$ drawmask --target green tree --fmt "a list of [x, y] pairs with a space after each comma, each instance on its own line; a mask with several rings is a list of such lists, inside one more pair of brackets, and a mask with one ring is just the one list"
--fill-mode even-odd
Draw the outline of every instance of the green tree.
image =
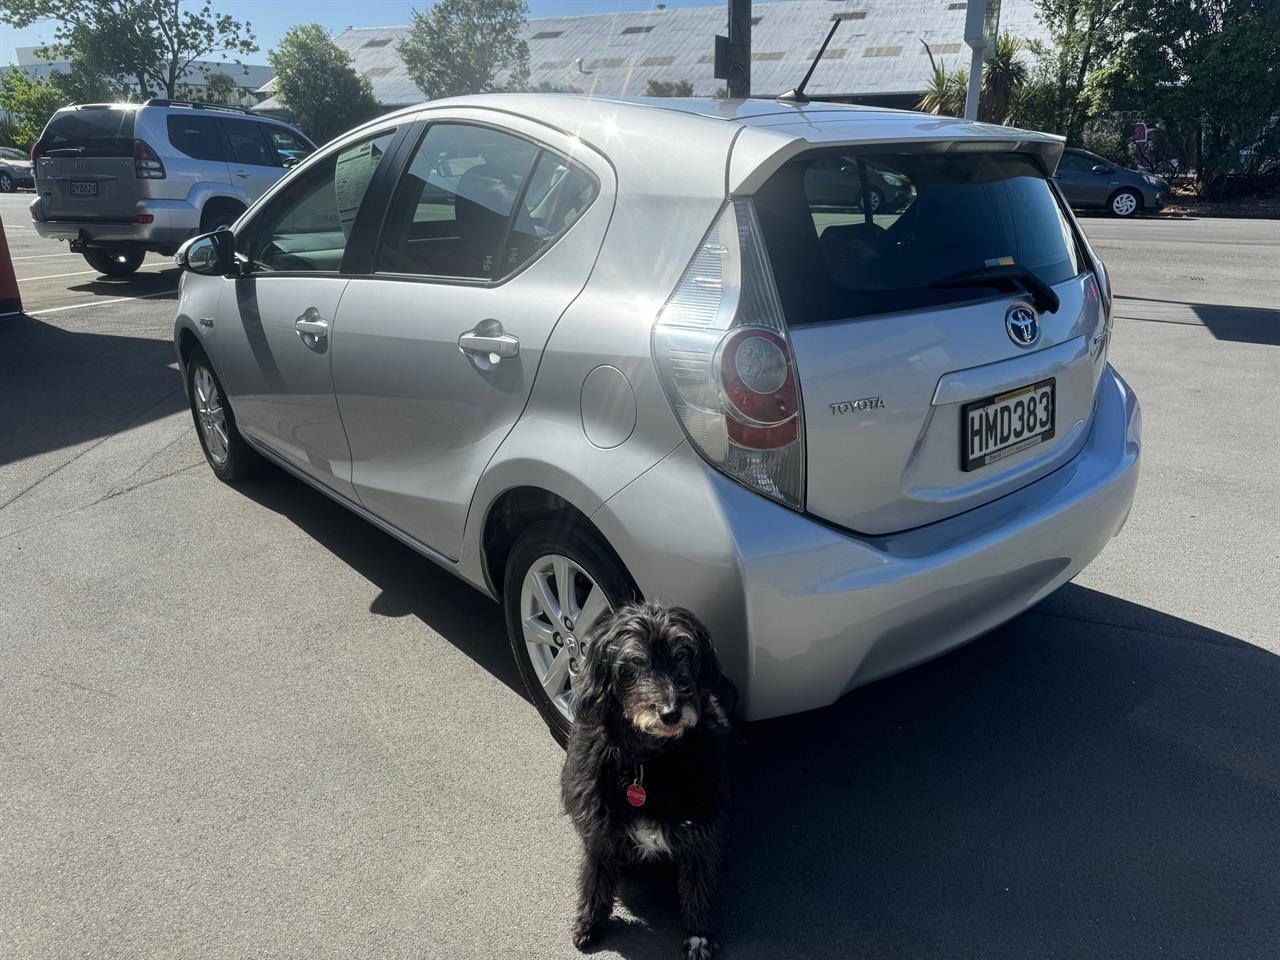
[[68, 102], [57, 82], [51, 78], [32, 76], [17, 67], [11, 67], [0, 75], [0, 109], [10, 116], [13, 126], [12, 137], [20, 145], [27, 149], [38, 138], [49, 118], [55, 111]]
[[48, 120], [57, 109], [71, 102], [98, 102], [116, 99], [116, 92], [95, 78], [87, 77], [73, 66], [70, 73], [55, 72], [47, 76], [32, 75], [18, 67], [10, 67], [0, 75], [0, 110], [10, 116], [11, 128], [8, 137], [27, 147], [39, 136]]
[[[1045, 115], [1037, 118], [1039, 128], [1066, 135], [1069, 143], [1078, 144], [1091, 111], [1097, 108], [1089, 94], [1089, 81], [1092, 74], [1113, 61], [1137, 8], [1133, 0], [1036, 0], [1037, 14], [1049, 37], [1049, 43], [1032, 47], [1037, 59], [1033, 82], [1040, 88], [1037, 110]], [[1146, 29], [1139, 18], [1133, 25], [1136, 30]], [[1187, 0], [1168, 0], [1175, 3]]]
[[692, 82], [688, 80], [670, 81], [652, 79], [648, 81], [643, 96], [650, 97], [691, 97], [695, 94]]
[[1091, 75], [1087, 89], [1097, 111], [1120, 103], [1176, 131], [1190, 130], [1191, 155], [1183, 159], [1194, 169], [1201, 191], [1212, 198], [1220, 192], [1227, 172], [1237, 168], [1248, 174], [1280, 152], [1276, 118], [1280, 113], [1280, 6], [1272, 0], [1155, 0], [1145, 8], [1144, 29], [1126, 34], [1113, 61]]
[[409, 34], [396, 46], [409, 74], [427, 99], [526, 88], [529, 74], [529, 52], [521, 33], [528, 11], [524, 0], [441, 0], [425, 12], [414, 10]]
[[184, 7], [181, 0], [0, 0], [0, 21], [22, 28], [38, 21], [54, 20], [54, 42], [40, 51], [46, 58], [69, 58], [78, 70], [117, 85], [132, 83], [143, 97], [158, 91], [169, 97], [177, 96], [194, 61], [216, 54], [246, 55], [257, 50], [250, 24], [214, 11], [208, 1], [198, 8]]
[[1025, 46], [1022, 40], [1007, 33], [1002, 33], [998, 36], [995, 48], [991, 55], [983, 64], [979, 114], [979, 119], [989, 122], [1005, 124], [1016, 122], [1021, 91], [1028, 79], [1028, 67], [1022, 56]]
[[933, 52], [925, 42], [925, 50], [929, 57], [931, 68], [931, 75], [925, 92], [918, 102], [917, 107], [922, 111], [931, 113], [958, 117], [964, 114], [969, 72], [960, 68], [948, 70], [945, 63], [934, 61]]
[[293, 27], [285, 34], [277, 48], [267, 55], [275, 76], [275, 94], [284, 106], [296, 116], [302, 128], [319, 144], [381, 112], [368, 78], [357, 74], [351, 65], [351, 56], [332, 42], [322, 25], [314, 23]]

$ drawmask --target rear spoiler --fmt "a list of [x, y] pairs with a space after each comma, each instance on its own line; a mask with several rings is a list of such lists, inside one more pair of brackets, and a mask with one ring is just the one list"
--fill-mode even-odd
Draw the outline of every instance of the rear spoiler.
[[854, 151], [891, 145], [894, 151], [944, 152], [1003, 151], [1028, 153], [1038, 157], [1050, 176], [1055, 172], [1065, 145], [1065, 138], [1055, 135], [945, 117], [905, 112], [898, 114], [850, 116], [828, 114], [746, 126], [734, 143], [728, 166], [727, 186], [730, 196], [752, 194], [784, 163], [802, 153], [816, 149], [845, 146]]

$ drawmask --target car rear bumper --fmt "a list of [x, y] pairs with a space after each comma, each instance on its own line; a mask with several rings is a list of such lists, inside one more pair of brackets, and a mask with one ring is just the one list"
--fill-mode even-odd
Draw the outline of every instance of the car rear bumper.
[[35, 230], [42, 237], [60, 240], [83, 240], [91, 244], [138, 243], [164, 248], [176, 247], [199, 229], [199, 211], [190, 203], [180, 200], [151, 200], [139, 201], [136, 206], [137, 214], [150, 214], [153, 222], [90, 220], [58, 219], [45, 219], [40, 198], [36, 197], [30, 205]]
[[1098, 555], [1127, 519], [1138, 480], [1141, 416], [1137, 398], [1109, 365], [1104, 373], [1091, 431], [1080, 453], [1053, 473], [989, 504], [915, 530], [879, 537], [863, 537], [822, 524], [748, 491], [706, 466], [686, 444], [603, 505], [592, 518], [616, 549], [646, 596], [688, 606], [708, 621], [727, 673], [740, 685], [742, 719], [760, 719], [825, 706], [855, 687], [921, 662], [975, 638], [1024, 611], [1071, 578]]

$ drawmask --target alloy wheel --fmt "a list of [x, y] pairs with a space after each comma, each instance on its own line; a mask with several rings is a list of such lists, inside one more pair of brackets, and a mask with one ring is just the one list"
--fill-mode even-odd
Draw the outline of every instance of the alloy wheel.
[[1133, 194], [1125, 192], [1117, 195], [1112, 202], [1112, 209], [1115, 214], [1122, 217], [1131, 215], [1136, 211], [1138, 203], [1136, 198]]
[[549, 554], [538, 558], [527, 570], [521, 587], [520, 616], [524, 639], [530, 663], [545, 694], [566, 719], [572, 721], [572, 683], [582, 668], [588, 638], [592, 630], [612, 612], [612, 606], [604, 591], [578, 563], [560, 554]]
[[195, 368], [192, 376], [193, 398], [197, 420], [210, 458], [218, 466], [225, 464], [229, 453], [229, 441], [227, 432], [226, 415], [217, 385], [210, 370], [202, 365]]

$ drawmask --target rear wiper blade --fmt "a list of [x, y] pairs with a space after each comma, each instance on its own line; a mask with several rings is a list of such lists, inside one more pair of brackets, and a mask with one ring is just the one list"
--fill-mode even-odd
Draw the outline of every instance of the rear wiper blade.
[[996, 265], [959, 272], [933, 281], [928, 285], [932, 288], [983, 286], [998, 287], [1006, 283], [1016, 289], [1022, 289], [1030, 296], [1037, 309], [1042, 313], [1055, 313], [1060, 305], [1060, 299], [1054, 290], [1027, 267], [1016, 265]]
[[55, 154], [72, 153], [76, 154], [83, 153], [85, 146], [76, 146], [74, 147], [52, 148], [42, 151], [46, 156]]

